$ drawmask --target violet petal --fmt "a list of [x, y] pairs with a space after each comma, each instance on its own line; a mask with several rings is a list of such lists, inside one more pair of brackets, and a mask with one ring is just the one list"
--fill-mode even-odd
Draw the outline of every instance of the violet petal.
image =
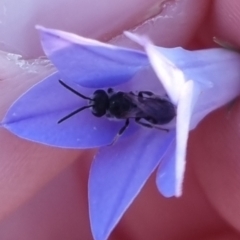
[[89, 181], [89, 196], [90, 218], [93, 235], [95, 240], [105, 240], [109, 235], [124, 213], [141, 189], [151, 174], [160, 162], [163, 155], [175, 136], [175, 132], [171, 131], [167, 133], [163, 131], [146, 129], [143, 128], [142, 130], [130, 137], [121, 141], [117, 142], [114, 146], [102, 148], [97, 155], [92, 164]]
[[198, 88], [198, 84], [191, 81], [187, 81], [184, 85], [181, 92], [179, 97], [179, 101], [177, 110], [176, 133], [176, 140], [174, 140], [164, 156], [163, 160], [158, 169], [156, 182], [159, 190], [165, 197], [180, 196], [182, 192], [182, 187], [185, 170], [186, 161], [186, 157], [187, 143], [190, 127], [190, 122], [194, 107], [198, 99], [200, 92], [200, 88]]
[[176, 190], [176, 142], [177, 141], [173, 140], [166, 152], [160, 165], [158, 168], [156, 179], [156, 183], [159, 191], [165, 197], [170, 197], [175, 196]]
[[146, 56], [143, 52], [117, 47], [102, 43], [98, 41], [81, 37], [74, 34], [65, 32], [59, 30], [47, 29], [39, 26], [37, 27], [40, 32], [42, 45], [46, 55], [58, 69], [63, 79], [73, 81], [85, 87], [95, 88], [99, 88], [115, 86], [127, 82], [143, 67], [149, 66], [149, 62]]
[[176, 158], [175, 162], [176, 166], [176, 182], [175, 195], [179, 197], [182, 193], [182, 188], [184, 175], [185, 171], [186, 159], [187, 144], [190, 128], [190, 124], [193, 111], [195, 105], [198, 99], [201, 89], [197, 84], [190, 80], [185, 83], [180, 94], [177, 109], [176, 133]]
[[[59, 124], [57, 122], [62, 118], [80, 107], [88, 105], [88, 100], [84, 100], [69, 91], [58, 82], [60, 75], [57, 72], [34, 86], [21, 96], [9, 109], [3, 121], [4, 127], [15, 134], [23, 138], [33, 141], [53, 146], [71, 148], [90, 148], [110, 144], [120, 128], [124, 125], [124, 121], [109, 121], [106, 117], [98, 118], [93, 116], [90, 109], [86, 109], [63, 122]], [[71, 86], [83, 94], [88, 95], [93, 92], [93, 90], [80, 87], [79, 85], [73, 83]], [[130, 133], [137, 126], [130, 125], [128, 132]]]
[[232, 51], [228, 51], [224, 49], [212, 49], [210, 52], [210, 49], [207, 57], [207, 50], [201, 50], [201, 58], [203, 62], [203, 58], [214, 61], [205, 66], [204, 67], [204, 71], [201, 71], [201, 67], [196, 74], [198, 76], [204, 73], [203, 77], [211, 79], [213, 83], [213, 87], [205, 90], [200, 94], [199, 99], [195, 107], [191, 123], [191, 129], [195, 128], [197, 125], [207, 114], [231, 101], [235, 98], [239, 96], [240, 92], [240, 54]]

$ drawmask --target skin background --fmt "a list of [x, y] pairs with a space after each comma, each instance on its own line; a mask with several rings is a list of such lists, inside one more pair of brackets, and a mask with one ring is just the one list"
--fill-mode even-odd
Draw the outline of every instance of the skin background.
[[[72, 0], [67, 2], [62, 0], [35, 1], [25, 0], [20, 4], [13, 0], [3, 0], [0, 4], [0, 46], [1, 50], [22, 54], [24, 58], [20, 59], [4, 52], [0, 52], [0, 113], [2, 117], [13, 101], [27, 89], [53, 71], [53, 67], [45, 60], [38, 59], [43, 55], [34, 25], [39, 24], [68, 31], [72, 31], [82, 35], [112, 42], [119, 45], [132, 46], [130, 42], [119, 34], [124, 30], [132, 30], [150, 35], [154, 42], [163, 46], [184, 46], [192, 49], [213, 47], [212, 37], [216, 36], [240, 47], [239, 17], [240, 4], [238, 0], [195, 1], [187, 0], [176, 1], [170, 0], [165, 2], [150, 0], [113, 1], [107, 0], [102, 1]], [[240, 108], [239, 101], [235, 101], [233, 105], [219, 109], [206, 118], [190, 135], [187, 167], [183, 198], [164, 199], [157, 191], [155, 184], [155, 173], [150, 179], [113, 233], [111, 239], [137, 240], [146, 239], [239, 239], [240, 221], [239, 222], [240, 210], [239, 204], [240, 192], [239, 136]], [[1, 128], [0, 131], [0, 239], [38, 240], [47, 239], [92, 239], [89, 226], [87, 199], [87, 181], [90, 164], [94, 151], [67, 150], [48, 147], [19, 139]]]

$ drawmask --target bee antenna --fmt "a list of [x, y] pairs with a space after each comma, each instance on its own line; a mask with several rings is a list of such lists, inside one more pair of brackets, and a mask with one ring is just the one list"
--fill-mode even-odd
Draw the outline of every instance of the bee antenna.
[[85, 109], [92, 107], [94, 106], [92, 105], [88, 105], [90, 106], [85, 106], [78, 109], [72, 112], [58, 121], [58, 124], [66, 120], [76, 114], [80, 112]]
[[72, 88], [65, 83], [61, 80], [59, 78], [59, 83], [67, 89], [80, 97], [84, 99], [92, 100], [94, 100], [90, 98], [83, 95]]

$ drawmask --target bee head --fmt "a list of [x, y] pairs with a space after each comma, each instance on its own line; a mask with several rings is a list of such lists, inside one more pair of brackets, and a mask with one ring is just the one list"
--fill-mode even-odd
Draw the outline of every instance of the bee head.
[[109, 107], [109, 98], [107, 93], [103, 90], [96, 90], [93, 95], [93, 98], [91, 102], [89, 103], [93, 105], [92, 108], [92, 113], [97, 117], [101, 117], [105, 115], [107, 110]]

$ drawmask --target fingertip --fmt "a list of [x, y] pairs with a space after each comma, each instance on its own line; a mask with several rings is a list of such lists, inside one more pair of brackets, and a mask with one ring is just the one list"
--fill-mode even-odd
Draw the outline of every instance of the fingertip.
[[240, 230], [240, 223], [239, 219], [240, 211], [239, 205], [240, 193], [240, 170], [239, 151], [240, 137], [239, 139], [240, 129], [239, 125], [240, 119], [240, 103], [238, 99], [230, 108], [226, 106], [218, 110], [205, 119], [195, 131], [190, 135], [189, 158], [193, 165], [198, 180], [207, 197], [217, 211], [224, 219], [238, 230]]

